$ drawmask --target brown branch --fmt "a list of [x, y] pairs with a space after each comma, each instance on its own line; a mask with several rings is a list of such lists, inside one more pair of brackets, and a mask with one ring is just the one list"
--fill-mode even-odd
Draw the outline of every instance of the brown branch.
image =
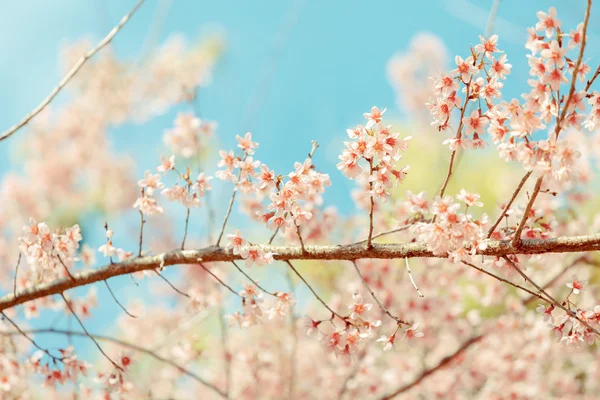
[[519, 225], [515, 233], [511, 244], [515, 247], [519, 247], [521, 240], [521, 234], [523, 230], [529, 216], [530, 211], [532, 207], [541, 188], [541, 185], [543, 180], [543, 176], [540, 176], [537, 180], [532, 194], [527, 204], [523, 215]]
[[50, 104], [50, 103], [66, 85], [77, 73], [88, 60], [100, 50], [111, 42], [116, 35], [130, 19], [139, 8], [143, 4], [144, 0], [139, 0], [137, 4], [133, 7], [129, 13], [124, 16], [121, 20], [107, 35], [97, 46], [91, 49], [81, 58], [78, 61], [44, 100], [18, 123], [7, 130], [0, 135], [0, 141], [1, 141], [11, 136], [24, 126]]
[[189, 221], [190, 213], [190, 209], [191, 208], [187, 207], [185, 225], [184, 236], [182, 241], [181, 248], [183, 251], [185, 248], [185, 243], [187, 238]]
[[[144, 216], [141, 210], [139, 210], [140, 218], [140, 227], [139, 242], [139, 246], [138, 257], [141, 257], [142, 255], [143, 239], [143, 232], [144, 222], [145, 224]], [[142, 195], [143, 197], [144, 193], [142, 190]]]
[[418, 377], [408, 384], [401, 387], [392, 393], [389, 394], [382, 397], [381, 400], [388, 400], [393, 398], [400, 394], [405, 392], [417, 385], [426, 378], [430, 375], [445, 367], [456, 358], [463, 352], [473, 345], [480, 341], [485, 335], [479, 335], [473, 337], [469, 339], [465, 342], [453, 353], [443, 358], [437, 365], [422, 372]]
[[[236, 255], [219, 247], [212, 246], [195, 250], [182, 250], [178, 249], [155, 255], [150, 255], [103, 266], [90, 271], [75, 274], [73, 280], [63, 278], [22, 290], [17, 295], [9, 294], [0, 299], [0, 311], [33, 300], [60, 293], [67, 290], [101, 281], [113, 277], [180, 264], [197, 264], [200, 258], [203, 262], [229, 262], [242, 259], [240, 255]], [[304, 253], [299, 246], [262, 246], [264, 251], [274, 253], [274, 259], [283, 261], [290, 260], [355, 260], [367, 258], [372, 259], [434, 258], [445, 258], [445, 255], [434, 255], [424, 243], [408, 243], [380, 244], [374, 243], [372, 248], [368, 249], [363, 245], [307, 245]], [[523, 239], [519, 248], [514, 248], [509, 240], [485, 240], [485, 249], [476, 251], [478, 255], [497, 256], [523, 254], [569, 253], [600, 250], [600, 234], [583, 236], [561, 237], [550, 239]]]
[[533, 171], [528, 171], [524, 176], [515, 190], [511, 198], [502, 211], [502, 213], [495, 222], [489, 230], [487, 234], [487, 238], [491, 237], [496, 228], [505, 217], [507, 212], [510, 208], [524, 185], [531, 175]]
[[587, 92], [590, 88], [600, 73], [600, 65], [599, 65], [596, 70], [594, 74], [590, 80], [588, 80], [588, 81], [585, 88], [585, 92]]
[[62, 292], [60, 294], [65, 303], [67, 307], [78, 322], [80, 326], [85, 333], [85, 335], [89, 337], [94, 343], [98, 349], [104, 356], [107, 359], [111, 362], [114, 367], [121, 371], [124, 371], [123, 368], [114, 361], [107, 355], [99, 344], [94, 337], [90, 335], [85, 326], [81, 320], [77, 315], [73, 309], [70, 303], [66, 298]]
[[[220, 395], [221, 397], [225, 397], [225, 393], [215, 386], [194, 373], [175, 363], [169, 359], [161, 356], [157, 353], [151, 350], [142, 347], [133, 343], [130, 343], [116, 338], [95, 334], [87, 334], [82, 332], [56, 329], [52, 328], [48, 328], [46, 329], [36, 329], [24, 331], [25, 333], [32, 334], [57, 334], [77, 336], [91, 336], [98, 340], [102, 341], [111, 342], [138, 352], [146, 354], [161, 362], [171, 366], [177, 370], [209, 388]], [[7, 336], [12, 336], [18, 334], [17, 332], [1, 332], [0, 335]]]

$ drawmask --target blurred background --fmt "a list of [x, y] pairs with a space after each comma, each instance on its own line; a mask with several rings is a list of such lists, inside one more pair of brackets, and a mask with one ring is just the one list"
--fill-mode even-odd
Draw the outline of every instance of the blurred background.
[[[108, 131], [113, 152], [133, 158], [135, 179], [141, 178], [146, 169], [155, 169], [161, 155], [170, 155], [163, 142], [164, 130], [171, 128], [178, 111], [195, 111], [199, 117], [218, 122], [214, 152], [208, 152], [203, 164], [210, 175], [216, 168], [216, 150], [235, 148], [235, 135], [250, 131], [260, 147], [255, 157], [282, 174], [292, 169], [294, 161], [303, 161], [314, 139], [321, 145], [313, 160], [320, 170], [331, 175], [332, 186], [325, 192], [325, 203], [337, 206], [339, 214], [350, 215], [356, 210], [348, 194], [356, 186], [335, 168], [348, 128], [363, 122], [362, 114], [375, 105], [389, 108], [385, 116], [414, 140], [405, 160], [412, 167], [404, 189], [435, 191], [446, 171], [449, 154], [441, 142], [447, 137], [416, 123], [414, 116], [400, 109], [398, 94], [388, 77], [388, 64], [394, 55], [408, 51], [412, 37], [424, 32], [436, 35], [447, 46], [446, 63], [449, 68], [456, 54], [466, 57], [488, 26], [491, 9], [497, 7], [491, 32], [499, 35], [499, 45], [514, 67], [503, 92], [506, 100], [527, 91], [526, 27], [536, 24], [536, 10], [547, 10], [551, 2], [539, 0], [483, 0], [381, 1], [377, 2], [304, 0], [249, 2], [232, 1], [148, 0], [109, 46], [116, 59], [142, 66], [146, 56], [176, 35], [185, 38], [188, 47], [211, 40], [215, 63], [210, 80], [199, 89], [194, 103], [181, 102], [142, 122], [128, 121], [112, 125]], [[67, 69], [59, 55], [68, 44], [87, 37], [95, 44], [133, 7], [134, 1], [71, 0], [2, 2], [0, 52], [4, 60], [0, 65], [0, 129], [10, 127], [37, 105], [57, 84]], [[486, 152], [474, 153], [462, 162], [458, 172], [477, 185], [467, 190], [481, 192], [489, 212], [494, 210], [494, 200], [504, 188], [496, 182], [516, 182], [518, 169], [499, 160], [493, 147]], [[84, 242], [95, 248], [104, 242], [103, 221], [108, 220], [123, 248], [136, 249], [137, 238], [128, 227], [140, 217], [133, 211], [113, 216], [97, 211], [76, 216], [84, 232]], [[20, 146], [29, 139], [27, 128], [0, 144], [0, 176], [23, 169]], [[103, 301], [87, 323], [89, 330], [99, 333], [109, 330], [115, 314], [122, 312], [112, 301]], [[566, 29], [574, 29], [582, 19], [585, 8], [584, 1], [568, 1], [558, 6], [558, 15]], [[134, 287], [129, 278], [115, 279], [112, 287], [123, 302], [140, 297], [146, 287]], [[598, 7], [591, 15], [587, 58], [598, 57]], [[213, 198], [219, 224], [232, 188], [227, 185], [218, 185]], [[68, 89], [51, 104], [54, 110], [74, 98]], [[234, 214], [231, 227], [248, 224], [245, 218]], [[54, 319], [52, 315], [35, 320], [34, 325], [45, 326]], [[98, 286], [98, 298], [106, 297], [105, 289]], [[177, 223], [183, 222], [184, 214], [179, 209]], [[203, 216], [191, 223], [204, 224]], [[158, 299], [145, 297], [148, 304]], [[92, 348], [89, 357], [98, 357]], [[452, 192], [461, 187], [450, 186]]]

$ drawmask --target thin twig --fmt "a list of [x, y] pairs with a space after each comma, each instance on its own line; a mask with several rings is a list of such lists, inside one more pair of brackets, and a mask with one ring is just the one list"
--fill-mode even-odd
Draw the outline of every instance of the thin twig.
[[407, 269], [410, 280], [413, 286], [417, 292], [419, 296], [423, 298], [424, 296], [420, 291], [416, 284], [414, 279], [409, 265], [408, 258], [405, 258], [405, 262], [406, 268]]
[[509, 201], [503, 209], [501, 214], [492, 226], [488, 231], [487, 238], [490, 238], [497, 227], [505, 216], [507, 212], [520, 192], [522, 188], [533, 172], [534, 171], [528, 171], [521, 180], [519, 184], [513, 193]]
[[[144, 216], [141, 210], [139, 210], [140, 218], [140, 227], [139, 242], [139, 246], [138, 257], [141, 257], [142, 255], [143, 239], [143, 228], [145, 223]], [[143, 191], [142, 194], [143, 196]]]
[[1, 141], [11, 136], [24, 126], [50, 104], [50, 103], [66, 85], [77, 73], [87, 61], [101, 49], [111, 42], [112, 40], [144, 2], [144, 0], [139, 0], [137, 4], [133, 7], [129, 13], [124, 16], [121, 20], [107, 35], [98, 45], [90, 50], [81, 58], [78, 61], [44, 100], [18, 123], [7, 130], [0, 135], [0, 141]]
[[190, 296], [186, 293], [182, 291], [177, 288], [165, 277], [158, 271], [156, 270], [153, 271], [160, 277], [175, 291], [179, 294], [185, 297], [190, 298]]
[[119, 301], [116, 297], [106, 279], [104, 282], [106, 286], [114, 300], [127, 315], [133, 318], [137, 318], [137, 317], [129, 312]]
[[373, 183], [370, 179], [373, 173], [373, 158], [369, 158], [369, 192], [370, 200], [369, 223], [369, 232], [367, 242], [367, 249], [372, 247], [373, 225], [374, 204]]
[[107, 355], [99, 344], [93, 336], [89, 334], [85, 326], [81, 320], [77, 315], [73, 309], [70, 303], [66, 298], [62, 292], [61, 296], [71, 313], [78, 322], [80, 326], [85, 333], [94, 343], [98, 349], [104, 356], [107, 359], [112, 363], [114, 367], [123, 372], [124, 372], [123, 368], [114, 361]]
[[183, 251], [185, 248], [185, 244], [187, 236], [188, 231], [188, 227], [190, 214], [190, 209], [191, 208], [187, 207], [185, 225], [184, 236], [182, 241], [181, 248]]
[[312, 287], [305, 279], [287, 259], [286, 261], [285, 261], [287, 264], [294, 272], [305, 284], [317, 299], [331, 314], [336, 316], [342, 320], [346, 322], [347, 318], [342, 316], [329, 307], [325, 301], [320, 297]]
[[564, 311], [571, 317], [575, 319], [585, 326], [597, 335], [600, 336], [600, 332], [593, 327], [586, 321], [578, 316], [573, 312], [567, 308], [560, 302], [555, 299], [529, 277], [511, 260], [505, 256], [503, 258], [528, 282], [532, 285], [541, 293], [543, 293], [550, 301], [548, 302], [555, 305], [555, 306], [560, 308]]
[[562, 111], [557, 119], [555, 129], [556, 141], [562, 128], [562, 123], [565, 118], [572, 100], [575, 92], [576, 83], [580, 67], [582, 62], [587, 41], [587, 31], [589, 19], [591, 12], [592, 0], [588, 0], [584, 20], [582, 32], [582, 41], [578, 58], [574, 66], [570, 88]]
[[537, 180], [532, 194], [526, 207], [523, 215], [519, 225], [514, 235], [512, 242], [512, 246], [519, 247], [521, 240], [521, 234], [523, 230], [529, 216], [530, 211], [532, 207], [541, 188], [541, 185], [543, 180], [543, 176], [540, 176]]
[[231, 262], [239, 272], [240, 272], [257, 287], [262, 291], [265, 293], [274, 297], [278, 297], [275, 294], [265, 289], [257, 282], [246, 273], [243, 269], [239, 267], [235, 261], [231, 261]]
[[382, 397], [381, 400], [389, 400], [409, 390], [417, 385], [426, 378], [430, 375], [445, 367], [446, 366], [455, 359], [463, 352], [473, 345], [480, 341], [483, 337], [483, 335], [480, 335], [472, 337], [465, 342], [453, 353], [443, 358], [438, 364], [431, 368], [424, 371], [416, 378], [408, 384], [401, 387], [395, 391], [389, 394]]
[[302, 251], [305, 252], [306, 252], [305, 245], [304, 247], [304, 242], [301, 234], [300, 227], [299, 225], [295, 224], [296, 226], [296, 232], [300, 242]]
[[[223, 221], [222, 227], [215, 246], [219, 247], [221, 239], [222, 239], [229, 217], [232, 211], [233, 206], [237, 191], [237, 183], [235, 183], [234, 186], [231, 198], [230, 199], [227, 211]], [[236, 182], [239, 182], [241, 176], [242, 170], [240, 167], [238, 173]], [[245, 160], [247, 156], [247, 152], [243, 159], [244, 160]]]
[[[68, 330], [63, 330], [51, 328], [47, 329], [36, 329], [25, 331], [26, 333], [35, 334], [57, 334], [79, 336], [91, 336], [96, 339], [102, 341], [111, 342], [138, 352], [146, 354], [161, 362], [171, 366], [183, 374], [188, 376], [219, 394], [221, 397], [225, 397], [225, 393], [215, 386], [194, 373], [175, 363], [169, 359], [161, 356], [156, 352], [142, 347], [136, 344], [127, 342], [119, 339], [101, 335]], [[7, 336], [16, 334], [16, 332], [0, 332], [0, 335]]]
[[245, 299], [240, 294], [233, 289], [206, 267], [201, 263], [197, 264], [199, 265], [209, 274], [214, 278], [223, 286], [229, 290], [232, 293], [238, 297]]
[[398, 325], [404, 324], [407, 325], [412, 325], [405, 321], [400, 319], [392, 314], [387, 309], [380, 301], [375, 295], [373, 291], [369, 286], [365, 280], [358, 266], [354, 260], [351, 260], [352, 263], [363, 284], [368, 291], [376, 302], [381, 310], [389, 317], [398, 323]]
[[13, 285], [13, 294], [15, 298], [17, 296], [16, 292], [17, 288], [17, 284], [18, 272], [22, 256], [22, 254], [20, 251], [17, 263], [15, 269], [15, 273]]
[[63, 358], [61, 357], [57, 357], [53, 355], [46, 349], [37, 344], [34, 339], [33, 339], [24, 331], [13, 321], [3, 312], [1, 312], [2, 316], [24, 337], [35, 347], [43, 352], [51, 358], [52, 360], [56, 362], [56, 361], [63, 362]]

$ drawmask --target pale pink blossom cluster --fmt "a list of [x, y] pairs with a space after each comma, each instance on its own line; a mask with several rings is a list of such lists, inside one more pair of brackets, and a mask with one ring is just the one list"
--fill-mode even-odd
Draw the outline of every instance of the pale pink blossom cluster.
[[402, 157], [401, 153], [407, 150], [409, 137], [399, 140], [399, 133], [392, 133], [391, 127], [382, 123], [383, 115], [387, 109], [380, 110], [376, 107], [372, 107], [371, 112], [363, 114], [367, 121], [365, 126], [359, 125], [352, 129], [347, 129], [347, 134], [352, 141], [344, 142], [346, 148], [339, 157], [340, 161], [337, 165], [338, 169], [351, 179], [362, 176], [367, 177], [369, 187], [368, 196], [385, 202], [390, 194], [389, 190], [396, 184], [400, 183], [405, 179], [409, 165], [397, 170], [396, 164]]
[[318, 172], [312, 162], [312, 158], [307, 158], [303, 163], [295, 162], [294, 170], [287, 175], [288, 180], [284, 182], [283, 177], [275, 175], [265, 164], [261, 164], [261, 171], [259, 175], [256, 189], [259, 194], [267, 193], [270, 201], [267, 207], [269, 211], [265, 213], [261, 212], [256, 216], [272, 230], [279, 230], [284, 234], [288, 228], [298, 229], [306, 224], [312, 219], [315, 208], [323, 203], [321, 195], [331, 183], [329, 175]]
[[227, 235], [228, 242], [225, 248], [232, 251], [235, 255], [239, 254], [245, 261], [245, 265], [250, 268], [252, 265], [263, 266], [267, 264], [272, 264], [274, 261], [273, 257], [274, 253], [265, 251], [261, 246], [247, 242], [246, 240], [242, 238], [240, 230], [237, 230], [232, 234]]
[[218, 123], [211, 121], [204, 121], [197, 117], [192, 113], [186, 113], [180, 112], [175, 119], [175, 124], [173, 128], [165, 130], [163, 138], [165, 144], [170, 148], [172, 152], [184, 158], [190, 158], [205, 151], [207, 146], [207, 141], [214, 133]]
[[[432, 125], [441, 131], [451, 129], [453, 111], [456, 110], [459, 115], [458, 127], [454, 133], [454, 137], [444, 141], [453, 151], [459, 148], [468, 149], [484, 148], [485, 143], [482, 138], [486, 131], [491, 119], [489, 115], [501, 93], [506, 75], [510, 73], [512, 65], [507, 63], [507, 58], [498, 47], [498, 35], [493, 35], [488, 38], [480, 37], [480, 43], [472, 48], [472, 54], [464, 59], [457, 55], [455, 59], [456, 68], [447, 73], [442, 73], [438, 78], [431, 80], [435, 96], [426, 105], [433, 118]], [[459, 93], [459, 88], [465, 97], [463, 102]], [[482, 103], [488, 107], [487, 111], [481, 108]], [[468, 108], [473, 109], [469, 113]]]
[[64, 277], [69, 275], [68, 269], [71, 267], [76, 259], [76, 254], [82, 237], [79, 225], [75, 225], [66, 229], [61, 233], [62, 229], [52, 232], [45, 222], [38, 223], [35, 219], [30, 218], [29, 225], [23, 227], [23, 235], [19, 238], [20, 246], [20, 250], [25, 256], [32, 271], [38, 278], [45, 274], [49, 274], [53, 278], [60, 277]]
[[242, 299], [242, 312], [236, 312], [225, 316], [230, 326], [237, 326], [241, 328], [247, 328], [262, 323], [264, 318], [268, 320], [284, 320], [288, 316], [296, 302], [293, 293], [280, 292], [276, 292], [271, 295], [272, 300], [266, 300], [261, 290], [255, 284], [244, 284], [244, 289], [238, 293]]
[[430, 83], [430, 77], [436, 75], [445, 68], [447, 61], [447, 50], [441, 38], [431, 33], [418, 33], [411, 39], [408, 50], [402, 54], [395, 55], [387, 64], [387, 72], [390, 82], [396, 91], [397, 101], [400, 109], [417, 122], [422, 122], [423, 126], [429, 124], [429, 116], [422, 106], [435, 96], [434, 89]]
[[[478, 250], [485, 248], [484, 240], [486, 239], [486, 227], [489, 219], [485, 213], [479, 219], [475, 219], [468, 211], [470, 206], [482, 207], [483, 203], [479, 202], [479, 194], [469, 193], [463, 189], [454, 199], [452, 196], [436, 197], [431, 204], [427, 213], [432, 216], [432, 220], [427, 222], [416, 222], [410, 229], [417, 235], [417, 239], [427, 244], [427, 249], [438, 255], [447, 255], [450, 260], [457, 262], [468, 259], [475, 255]], [[409, 194], [409, 202], [414, 199], [415, 195]], [[457, 201], [464, 203], [464, 211], [461, 204]]]

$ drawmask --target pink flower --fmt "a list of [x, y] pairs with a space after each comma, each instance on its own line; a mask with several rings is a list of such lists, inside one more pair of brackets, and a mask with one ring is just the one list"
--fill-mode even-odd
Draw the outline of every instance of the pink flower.
[[240, 247], [245, 245], [246, 241], [242, 238], [241, 233], [242, 232], [238, 229], [232, 234], [228, 234], [227, 236], [228, 242], [225, 248], [229, 250], [230, 249], [232, 249], [233, 254], [240, 254]]
[[265, 253], [262, 247], [256, 245], [247, 246], [241, 247], [239, 253], [242, 258], [246, 261], [246, 266], [251, 267], [254, 263], [258, 266], [262, 266], [266, 264], [270, 264], [274, 262], [273, 256], [274, 254], [270, 252]]
[[410, 328], [406, 329], [403, 338], [409, 342], [414, 339], [416, 338], [420, 338], [424, 336], [424, 333], [419, 330], [419, 323], [414, 323]]
[[382, 336], [376, 341], [378, 342], [382, 342], [383, 344], [383, 349], [384, 351], [388, 351], [392, 349], [394, 347], [396, 339], [396, 334], [394, 334], [388, 337], [386, 336]]
[[499, 52], [497, 47], [498, 35], [492, 35], [489, 39], [485, 39], [482, 35], [479, 36], [481, 43], [474, 47], [475, 51], [479, 53], [485, 53], [485, 57], [491, 58], [493, 52]]
[[238, 147], [248, 154], [251, 155], [254, 153], [254, 149], [258, 147], [258, 143], [252, 141], [252, 134], [248, 131], [243, 138], [241, 136], [237, 135], [236, 134], [236, 138], [238, 142]]
[[148, 195], [152, 195], [155, 189], [162, 189], [165, 185], [160, 181], [161, 177], [158, 173], [153, 175], [149, 170], [146, 170], [144, 178], [138, 181], [138, 185], [144, 189]]
[[163, 156], [161, 156], [161, 163], [162, 164], [157, 167], [157, 172], [160, 172], [165, 173], [170, 170], [174, 170], [175, 166], [175, 156], [173, 155], [168, 159]]
[[551, 7], [547, 13], [541, 11], [537, 12], [537, 16], [540, 21], [536, 24], [535, 29], [538, 31], [545, 31], [547, 37], [551, 37], [555, 29], [561, 27], [561, 22], [556, 17], [556, 7]]
[[480, 197], [478, 194], [474, 193], [468, 193], [465, 189], [461, 189], [460, 193], [456, 196], [458, 200], [460, 200], [464, 202], [467, 206], [473, 206], [482, 207], [483, 203], [479, 201]]
[[474, 60], [472, 56], [470, 56], [465, 59], [459, 56], [455, 56], [455, 61], [458, 67], [450, 72], [451, 75], [459, 74], [463, 82], [468, 83], [472, 80], [472, 75], [476, 74], [480, 70], [474, 65]]
[[351, 311], [350, 318], [354, 319], [358, 318], [364, 314], [372, 308], [372, 304], [366, 303], [363, 300], [362, 296], [359, 294], [354, 294], [353, 297], [354, 303], [348, 306]]
[[587, 280], [578, 280], [576, 276], [574, 274], [572, 277], [572, 281], [567, 283], [566, 286], [571, 289], [572, 293], [576, 295], [580, 293], [584, 290], [584, 286], [587, 282]]
[[478, 110], [474, 110], [469, 117], [464, 117], [462, 121], [464, 125], [465, 133], [467, 135], [475, 133], [479, 135], [483, 135], [485, 133], [485, 129], [489, 122], [488, 119], [480, 115]]
[[506, 79], [506, 75], [510, 74], [511, 69], [512, 65], [507, 63], [507, 54], [503, 54], [497, 59], [491, 57], [491, 65], [489, 73], [493, 77], [497, 79]]
[[117, 253], [117, 249], [113, 246], [111, 241], [108, 241], [107, 243], [99, 247], [98, 250], [99, 252], [103, 253], [104, 257], [115, 256]]

